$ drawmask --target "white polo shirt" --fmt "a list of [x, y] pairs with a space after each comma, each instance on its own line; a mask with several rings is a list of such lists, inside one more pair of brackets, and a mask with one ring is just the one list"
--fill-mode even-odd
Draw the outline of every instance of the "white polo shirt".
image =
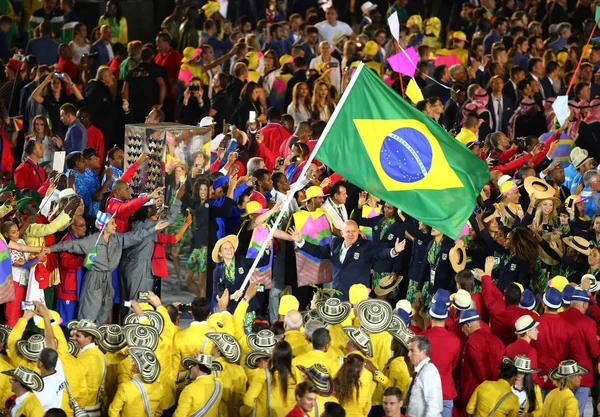
[[43, 377], [44, 387], [42, 391], [38, 392], [33, 392], [40, 402], [45, 412], [46, 411], [52, 408], [62, 408], [63, 392], [66, 388], [65, 383], [66, 380], [63, 365], [59, 357], [57, 362], [54, 374]]

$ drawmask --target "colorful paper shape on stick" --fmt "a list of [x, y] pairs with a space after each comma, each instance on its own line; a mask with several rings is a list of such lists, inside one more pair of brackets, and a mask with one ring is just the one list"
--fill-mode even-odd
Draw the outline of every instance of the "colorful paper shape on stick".
[[445, 65], [449, 67], [454, 66], [452, 65], [460, 64], [462, 63], [458, 57], [455, 54], [451, 53], [447, 56], [443, 55], [439, 55], [435, 56], [435, 66]]
[[567, 119], [569, 115], [568, 100], [568, 96], [557, 96], [555, 101], [552, 105], [555, 115], [561, 127]]
[[424, 100], [424, 98], [422, 92], [413, 77], [408, 84], [406, 90], [406, 96], [415, 104], [423, 100]]
[[394, 71], [408, 76], [413, 77], [415, 73], [417, 64], [419, 62], [417, 53], [414, 48], [415, 47], [410, 47], [394, 55], [387, 59], [390, 66]]
[[391, 33], [396, 42], [399, 42], [399, 32], [400, 26], [398, 18], [397, 12], [394, 12], [393, 14], [388, 17], [388, 25]]

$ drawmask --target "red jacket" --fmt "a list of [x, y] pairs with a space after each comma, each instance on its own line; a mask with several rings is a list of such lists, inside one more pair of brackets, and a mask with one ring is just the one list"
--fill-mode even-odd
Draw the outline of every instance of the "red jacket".
[[566, 321], [566, 325], [571, 329], [568, 342], [568, 358], [575, 360], [582, 366], [586, 368], [590, 371], [582, 376], [581, 386], [588, 387], [593, 387], [593, 375], [595, 371], [592, 361], [600, 356], [600, 349], [597, 338], [596, 325], [594, 320], [581, 313], [577, 308], [570, 308], [558, 314], [562, 319]]
[[[568, 345], [571, 327], [567, 324], [559, 314], [553, 314], [545, 313], [540, 316], [538, 320], [540, 324], [538, 328], [539, 332], [538, 338], [534, 344], [538, 358], [538, 365], [542, 370], [538, 373], [540, 377], [547, 376], [550, 370], [555, 367], [562, 361], [568, 359]], [[542, 388], [552, 389], [555, 387], [549, 378], [542, 386]]]
[[440, 374], [442, 386], [443, 396], [443, 400], [453, 400], [457, 395], [453, 378], [453, 369], [457, 366], [460, 356], [461, 350], [460, 341], [454, 334], [442, 327], [433, 327], [421, 333], [430, 340], [431, 345], [430, 356], [431, 360], [438, 370]]
[[91, 123], [87, 130], [88, 139], [87, 143], [87, 147], [91, 147], [95, 149], [98, 153], [100, 160], [104, 162], [104, 137], [102, 131], [93, 125]]
[[[61, 278], [60, 284], [57, 285], [56, 290], [56, 297], [59, 299], [71, 301], [77, 301], [77, 275], [84, 263], [84, 256], [77, 255], [67, 252], [61, 252], [59, 255], [59, 267]], [[75, 236], [70, 232], [65, 235], [61, 241], [65, 241], [76, 240]]]
[[155, 242], [151, 261], [152, 265], [153, 275], [163, 278], [168, 278], [169, 274], [166, 259], [165, 244], [176, 244], [176, 239], [175, 235], [169, 235], [159, 232], [157, 235], [157, 241]]
[[[531, 368], [537, 368], [539, 367], [537, 351], [531, 344], [522, 338], [518, 338], [515, 342], [507, 346], [504, 351], [504, 355], [509, 357], [513, 359], [518, 355], [524, 355], [528, 357], [531, 361]], [[543, 380], [539, 373], [533, 373], [533, 381], [541, 387], [543, 384]]]
[[[126, 233], [129, 229], [129, 220], [131, 216], [145, 204], [148, 200], [147, 196], [141, 196], [131, 200], [124, 202], [116, 198], [112, 192], [107, 199], [105, 211], [109, 214], [117, 213], [115, 217], [115, 221], [117, 225], [117, 233]], [[136, 162], [128, 167], [121, 177], [120, 180], [124, 181], [128, 183], [131, 181], [140, 165]]]
[[14, 184], [20, 189], [30, 189], [39, 191], [46, 181], [46, 174], [43, 168], [38, 164], [29, 158], [28, 158], [17, 167], [14, 173]]
[[293, 409], [288, 413], [287, 412], [286, 417], [305, 417], [305, 415], [303, 411], [296, 405], [295, 405]]
[[276, 155], [280, 155], [280, 148], [283, 143], [291, 136], [289, 132], [285, 129], [278, 123], [267, 123], [267, 125], [262, 128], [260, 132], [262, 133], [264, 139], [262, 143], [265, 147], [269, 149], [272, 154]]
[[471, 334], [462, 352], [461, 365], [460, 392], [458, 396], [458, 404], [459, 408], [465, 408], [472, 394], [479, 385], [487, 380], [494, 381], [498, 379], [498, 367], [501, 362], [503, 357], [504, 345], [500, 339], [481, 328]]
[[535, 315], [531, 312], [518, 306], [512, 305], [507, 306], [504, 301], [502, 293], [498, 289], [493, 283], [491, 276], [483, 276], [482, 281], [482, 292], [484, 303], [489, 313], [490, 321], [490, 326], [492, 333], [498, 337], [506, 346], [516, 341], [517, 337], [515, 333], [515, 323], [517, 319], [524, 315], [529, 315], [536, 319]]

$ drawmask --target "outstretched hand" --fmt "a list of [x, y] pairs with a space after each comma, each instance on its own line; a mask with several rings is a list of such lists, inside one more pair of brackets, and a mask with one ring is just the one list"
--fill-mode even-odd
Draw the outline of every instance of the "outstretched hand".
[[400, 253], [401, 252], [405, 249], [406, 241], [404, 238], [401, 242], [399, 238], [397, 238], [396, 241], [394, 248], [394, 250], [396, 253]]

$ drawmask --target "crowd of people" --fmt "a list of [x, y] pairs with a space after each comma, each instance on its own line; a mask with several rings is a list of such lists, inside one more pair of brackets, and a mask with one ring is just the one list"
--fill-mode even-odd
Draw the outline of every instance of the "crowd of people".
[[[119, 0], [108, 0], [96, 28], [86, 27], [73, 0], [0, 0], [0, 183], [0, 376], [0, 414], [8, 416], [167, 416], [415, 417], [452, 416], [569, 417], [598, 415], [600, 239], [600, 49], [597, 39], [596, 2], [591, 0], [403, 0], [385, 1], [247, 0], [230, 2], [177, 0], [149, 43], [133, 39]], [[315, 155], [316, 147], [359, 66], [372, 71], [404, 99], [489, 165], [489, 181], [480, 192], [460, 237], [446, 235], [402, 210], [402, 201], [388, 202], [344, 179]], [[192, 299], [163, 305], [162, 282], [167, 278]], [[414, 78], [394, 71], [387, 59], [403, 53], [416, 67]], [[568, 113], [556, 105], [567, 95]]]

